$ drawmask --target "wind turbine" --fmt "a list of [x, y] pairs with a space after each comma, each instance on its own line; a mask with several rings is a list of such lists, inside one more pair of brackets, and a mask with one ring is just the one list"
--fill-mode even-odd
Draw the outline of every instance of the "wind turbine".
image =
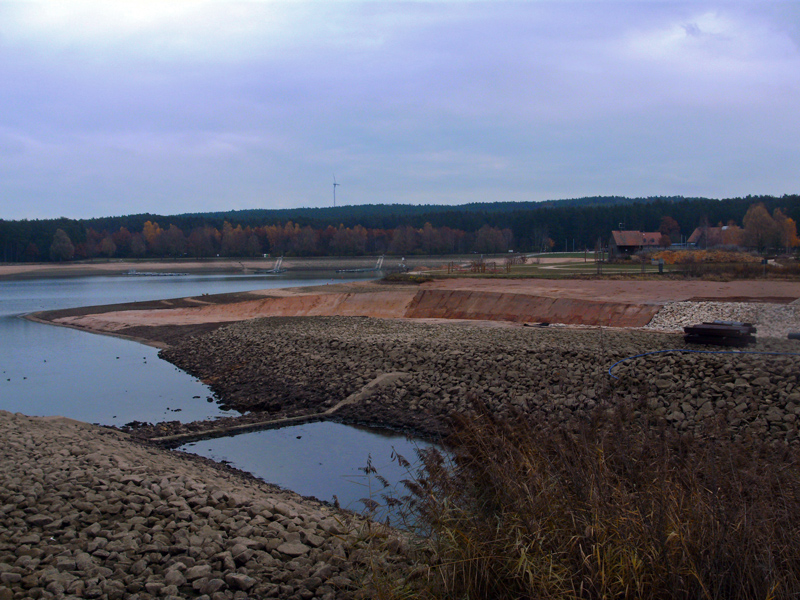
[[342, 185], [337, 183], [335, 178], [335, 174], [334, 173], [333, 180], [333, 206], [336, 207], [336, 187]]

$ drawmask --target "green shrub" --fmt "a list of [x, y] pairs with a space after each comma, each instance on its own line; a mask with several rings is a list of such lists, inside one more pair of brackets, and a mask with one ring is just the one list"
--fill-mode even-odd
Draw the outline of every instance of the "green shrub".
[[421, 284], [434, 280], [431, 275], [424, 273], [389, 273], [381, 280], [387, 283], [402, 283]]

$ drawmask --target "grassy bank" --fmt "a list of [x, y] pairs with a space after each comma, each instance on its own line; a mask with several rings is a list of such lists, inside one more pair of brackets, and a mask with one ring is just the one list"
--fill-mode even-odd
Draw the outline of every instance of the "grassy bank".
[[656, 423], [633, 419], [627, 410], [600, 411], [570, 433], [523, 417], [500, 421], [481, 408], [473, 418], [458, 417], [447, 445], [451, 460], [434, 450], [423, 453], [424, 471], [407, 485], [411, 494], [403, 499], [409, 521], [422, 541], [419, 550], [420, 568], [393, 588], [392, 597], [442, 598], [665, 599], [747, 599], [796, 598], [800, 593], [800, 475], [797, 452], [751, 440], [740, 444], [711, 436], [702, 440], [680, 435]]

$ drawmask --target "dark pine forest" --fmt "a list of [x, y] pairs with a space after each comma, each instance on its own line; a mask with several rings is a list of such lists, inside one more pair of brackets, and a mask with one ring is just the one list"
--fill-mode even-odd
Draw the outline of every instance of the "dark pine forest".
[[667, 216], [679, 226], [669, 233], [673, 242], [689, 236], [697, 226], [740, 225], [750, 206], [762, 204], [770, 215], [777, 211], [796, 222], [800, 219], [800, 195], [785, 195], [780, 197], [762, 196], [722, 199], [671, 197], [628, 198], [624, 197], [597, 197], [541, 202], [511, 202], [477, 203], [454, 206], [428, 205], [362, 205], [331, 208], [261, 209], [169, 215], [140, 214], [89, 219], [0, 220], [0, 261], [12, 262], [107, 258], [135, 258], [285, 255], [304, 256], [328, 256], [394, 254], [434, 254], [554, 251], [594, 249], [599, 241], [605, 245], [613, 229], [658, 231]]

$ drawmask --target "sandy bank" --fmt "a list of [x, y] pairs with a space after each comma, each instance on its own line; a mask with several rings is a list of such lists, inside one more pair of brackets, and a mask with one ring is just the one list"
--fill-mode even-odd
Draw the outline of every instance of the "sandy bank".
[[225, 298], [205, 297], [158, 303], [130, 304], [115, 310], [113, 306], [96, 312], [91, 309], [44, 314], [44, 318], [56, 323], [95, 331], [125, 334], [130, 328], [181, 326], [215, 323], [226, 323], [262, 317], [338, 316], [364, 316], [382, 318], [485, 320], [524, 323], [541, 322], [618, 327], [644, 327], [665, 304], [696, 299], [786, 303], [800, 297], [800, 282], [772, 282], [767, 286], [759, 281], [714, 282], [686, 281], [447, 279], [430, 282], [418, 286], [406, 285], [393, 286], [376, 282], [357, 282], [346, 284], [244, 293]]
[[542, 279], [506, 279], [500, 280], [463, 278], [440, 280], [431, 285], [440, 290], [493, 291], [557, 298], [561, 297], [608, 302], [649, 303], [661, 304], [671, 302], [698, 299], [722, 301], [736, 299], [751, 301], [787, 302], [800, 298], [800, 281], [782, 281], [740, 280], [728, 282], [719, 282], [696, 280], [638, 280]]
[[241, 273], [261, 269], [271, 269], [274, 265], [274, 259], [210, 260], [198, 261], [119, 261], [97, 262], [79, 262], [63, 264], [45, 263], [17, 263], [0, 265], [0, 279], [11, 279], [57, 277], [76, 277], [106, 275], [123, 275], [132, 270], [140, 272], [175, 273]]
[[[276, 263], [276, 258], [227, 258], [143, 260], [107, 260], [80, 261], [65, 263], [10, 263], [0, 264], [0, 279], [21, 279], [55, 277], [75, 277], [126, 274], [130, 269], [142, 272], [208, 274], [215, 273], [252, 273], [256, 271], [273, 269]], [[375, 267], [377, 257], [364, 256], [360, 257], [286, 257], [281, 267], [291, 271], [303, 272], [324, 271], [334, 272], [338, 269], [366, 269]], [[418, 257], [408, 257], [403, 263], [410, 268], [446, 268], [447, 260], [463, 261], [473, 257], [440, 258]], [[397, 267], [400, 262], [400, 257], [387, 257], [384, 264], [389, 268]]]

